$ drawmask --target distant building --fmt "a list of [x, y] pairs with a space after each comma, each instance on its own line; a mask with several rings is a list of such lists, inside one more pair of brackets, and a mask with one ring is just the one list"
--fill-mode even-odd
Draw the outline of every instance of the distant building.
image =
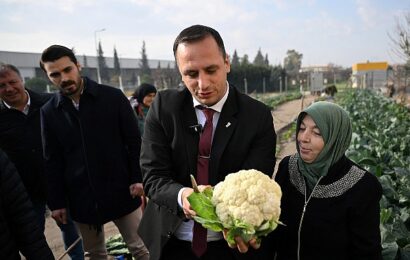
[[[39, 53], [13, 52], [5, 51], [0, 51], [0, 62], [15, 65], [20, 71], [24, 80], [36, 77], [40, 78], [47, 79], [46, 75], [41, 69], [39, 65], [41, 54]], [[168, 88], [177, 87], [180, 80], [180, 76], [175, 66], [175, 62], [170, 60], [163, 60], [151, 59], [147, 61], [151, 70], [155, 85], [160, 88]], [[139, 83], [141, 60], [133, 58], [119, 58], [121, 70], [121, 80], [124, 89], [134, 89]], [[80, 55], [76, 55], [78, 61], [83, 67], [82, 73], [94, 80], [97, 80], [97, 56]], [[104, 83], [119, 87], [118, 77], [114, 77], [114, 57], [105, 57], [106, 63], [108, 67], [110, 76], [112, 76], [110, 81]]]
[[352, 69], [352, 88], [363, 88], [382, 89], [386, 87], [392, 71], [389, 67], [388, 62], [368, 62], [364, 63], [359, 63], [353, 64]]
[[345, 68], [330, 63], [330, 64], [322, 66], [305, 66], [300, 69], [300, 77], [307, 81], [307, 90], [311, 90], [309, 92], [318, 94], [322, 92], [329, 85], [333, 85], [339, 82], [343, 82], [348, 80], [350, 75], [350, 68]]

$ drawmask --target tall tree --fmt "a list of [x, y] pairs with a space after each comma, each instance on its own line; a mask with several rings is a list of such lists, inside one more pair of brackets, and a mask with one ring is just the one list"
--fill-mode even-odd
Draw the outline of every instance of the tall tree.
[[396, 70], [394, 70], [395, 86], [397, 90], [397, 94], [403, 104], [406, 102], [408, 90], [406, 92], [406, 88], [410, 88], [410, 32], [410, 11], [406, 11], [403, 16], [397, 19], [396, 25], [396, 29], [393, 36], [389, 34], [389, 36], [393, 43], [394, 44], [393, 51], [400, 59], [404, 60], [405, 63], [403, 67], [398, 66]]
[[410, 63], [410, 11], [409, 11], [405, 13], [403, 17], [398, 18], [396, 22], [396, 27], [394, 33], [392, 34], [389, 33], [389, 36], [393, 44], [393, 51], [399, 58], [404, 59], [409, 65]]
[[47, 87], [48, 83], [49, 82], [42, 78], [40, 78], [35, 77], [27, 80], [26, 79], [25, 86], [27, 88], [41, 93], [43, 92], [47, 92]]
[[91, 76], [91, 71], [88, 65], [88, 62], [87, 57], [84, 53], [83, 55], [82, 71], [81, 73], [83, 76], [88, 77], [90, 78]]
[[240, 63], [238, 55], [236, 49], [235, 49], [233, 54], [232, 56], [231, 65], [232, 67], [236, 67], [240, 66]]
[[265, 66], [269, 66], [268, 54], [266, 54], [265, 57], [264, 61], [265, 65]]
[[257, 53], [257, 54], [254, 59], [253, 64], [257, 66], [263, 66], [265, 65], [265, 61], [260, 48], [259, 49]]
[[292, 76], [294, 76], [298, 74], [301, 67], [302, 63], [303, 54], [299, 53], [293, 49], [287, 51], [287, 55], [284, 60], [284, 68], [286, 71], [286, 73]]
[[143, 41], [143, 43], [141, 53], [141, 61], [140, 63], [141, 71], [140, 73], [141, 83], [152, 83], [152, 79], [151, 70], [149, 66], [147, 54], [146, 52], [145, 41]]
[[114, 73], [116, 76], [120, 76], [121, 74], [121, 69], [119, 60], [117, 52], [116, 47], [114, 47]]
[[103, 50], [102, 49], [101, 41], [99, 41], [98, 50], [98, 63], [100, 74], [101, 79], [106, 82], [108, 82], [110, 78], [109, 75], [108, 66], [107, 66], [105, 58], [103, 54], [104, 54]]
[[248, 55], [246, 54], [244, 54], [244, 55], [241, 62], [241, 66], [246, 66], [250, 64]]

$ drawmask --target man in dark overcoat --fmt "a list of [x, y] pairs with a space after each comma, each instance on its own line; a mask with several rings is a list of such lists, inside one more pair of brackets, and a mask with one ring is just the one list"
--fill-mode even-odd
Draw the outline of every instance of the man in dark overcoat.
[[52, 211], [53, 218], [64, 223], [68, 207], [72, 217], [79, 229], [82, 236], [85, 254], [92, 259], [107, 259], [104, 237], [103, 225], [112, 220], [118, 228], [132, 255], [138, 259], [149, 259], [149, 254], [137, 232], [142, 213], [140, 208], [141, 202], [140, 196], [143, 194], [142, 179], [139, 163], [139, 155], [141, 142], [137, 122], [127, 98], [119, 89], [100, 84], [80, 75], [81, 68], [72, 50], [60, 45], [52, 45], [43, 51], [40, 64], [50, 80], [60, 91], [41, 108], [41, 118], [43, 145], [49, 193], [48, 205]]

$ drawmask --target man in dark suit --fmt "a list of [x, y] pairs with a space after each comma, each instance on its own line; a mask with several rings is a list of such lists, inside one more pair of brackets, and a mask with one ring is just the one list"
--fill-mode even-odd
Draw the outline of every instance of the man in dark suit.
[[[244, 169], [258, 169], [271, 177], [275, 164], [275, 148], [276, 140], [271, 113], [268, 107], [240, 92], [227, 82], [227, 74], [230, 70], [230, 64], [222, 39], [216, 30], [202, 25], [194, 25], [183, 30], [175, 40], [173, 50], [176, 61], [185, 86], [181, 89], [166, 90], [158, 93], [147, 116], [142, 144], [140, 164], [142, 168], [144, 188], [147, 195], [150, 199], [142, 219], [139, 232], [150, 252], [151, 260], [164, 259], [170, 260], [217, 259], [235, 259], [239, 258], [252, 259], [251, 252], [241, 255], [235, 250], [229, 248], [221, 233], [207, 231], [205, 245], [206, 251], [198, 253], [192, 242], [196, 236], [192, 217], [196, 213], [191, 209], [187, 198], [193, 191], [190, 180], [190, 173], [198, 179], [201, 166], [200, 161], [207, 160], [207, 178], [203, 184], [208, 184], [213, 186], [224, 179], [226, 175]], [[200, 155], [202, 137], [210, 123], [212, 143], [209, 156]], [[205, 111], [212, 111], [212, 116], [205, 115]]]
[[47, 102], [52, 95], [44, 93], [37, 93], [28, 89], [25, 89], [23, 80], [18, 69], [14, 66], [10, 64], [0, 65], [0, 106], [0, 146], [7, 154], [10, 159], [16, 167], [37, 213], [40, 226], [44, 231], [45, 217], [46, 191], [41, 142], [40, 121], [40, 107]]

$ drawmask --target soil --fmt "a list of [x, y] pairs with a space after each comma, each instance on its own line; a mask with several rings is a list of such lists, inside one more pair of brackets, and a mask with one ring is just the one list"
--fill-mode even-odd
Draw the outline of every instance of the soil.
[[[59, 228], [51, 216], [47, 216], [46, 220], [45, 229], [45, 234], [48, 244], [54, 255], [56, 259], [57, 260], [61, 256], [62, 256], [65, 251], [63, 242], [60, 229]], [[114, 226], [113, 222], [110, 222], [105, 225], [104, 224], [105, 237], [106, 239], [113, 235], [118, 234], [119, 232], [115, 225]], [[67, 255], [60, 259], [64, 260], [68, 260], [71, 258]], [[112, 256], [109, 260], [114, 259]]]
[[[290, 123], [294, 121], [301, 110], [303, 108], [310, 104], [315, 98], [309, 94], [304, 97], [303, 102], [299, 99], [282, 104], [276, 110], [272, 112], [274, 120], [275, 130], [279, 137], [283, 133], [290, 124]], [[45, 234], [48, 243], [54, 255], [57, 259], [65, 252], [60, 230], [53, 219], [49, 215], [46, 219]], [[277, 156], [277, 160], [276, 167], [282, 158], [287, 155], [295, 153], [296, 149], [294, 140], [285, 140], [280, 143], [281, 148], [279, 153]], [[106, 240], [110, 236], [120, 233], [112, 222], [108, 222], [104, 227]], [[66, 254], [62, 259], [66, 260], [71, 259]]]

